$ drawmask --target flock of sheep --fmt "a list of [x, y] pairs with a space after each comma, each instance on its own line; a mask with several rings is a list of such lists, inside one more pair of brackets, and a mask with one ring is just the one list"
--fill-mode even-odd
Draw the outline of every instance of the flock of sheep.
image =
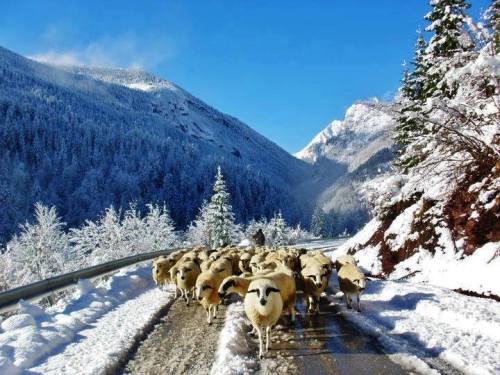
[[360, 311], [360, 295], [365, 287], [365, 277], [356, 265], [355, 259], [349, 255], [339, 256], [334, 263], [320, 251], [307, 251], [303, 249], [288, 248], [272, 249], [261, 247], [243, 249], [228, 247], [212, 251], [202, 248], [175, 251], [167, 256], [161, 256], [153, 260], [152, 273], [155, 284], [161, 287], [169, 282], [176, 286], [176, 298], [179, 291], [189, 307], [192, 298], [196, 299], [204, 308], [207, 314], [207, 322], [211, 324], [219, 305], [225, 297], [235, 293], [244, 298], [245, 312], [259, 338], [259, 356], [263, 358], [263, 335], [265, 330], [266, 338], [265, 351], [269, 350], [271, 329], [284, 311], [291, 316], [291, 324], [295, 323], [297, 290], [301, 289], [307, 313], [319, 313], [319, 297], [325, 292], [334, 267], [336, 267], [340, 289], [344, 293], [348, 307], [352, 307], [352, 297], [357, 295], [357, 307]]

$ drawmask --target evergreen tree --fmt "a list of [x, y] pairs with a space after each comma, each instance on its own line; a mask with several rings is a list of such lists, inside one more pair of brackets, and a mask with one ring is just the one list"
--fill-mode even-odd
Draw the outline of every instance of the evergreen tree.
[[223, 175], [220, 166], [217, 169], [216, 180], [214, 184], [214, 193], [211, 198], [208, 208], [208, 229], [211, 247], [215, 248], [228, 245], [231, 243], [232, 235], [234, 228], [234, 216], [230, 202], [230, 195], [227, 191]]
[[431, 23], [426, 29], [426, 31], [433, 33], [426, 50], [425, 61], [428, 66], [424, 89], [424, 96], [427, 98], [432, 96], [445, 97], [451, 97], [456, 89], [456, 87], [449, 87], [441, 81], [445, 74], [449, 69], [464, 65], [472, 57], [468, 54], [474, 50], [474, 43], [466, 28], [468, 18], [465, 11], [471, 6], [464, 0], [431, 0], [430, 3], [432, 9], [424, 18]]
[[419, 31], [415, 47], [415, 55], [412, 62], [413, 70], [409, 71], [405, 64], [404, 70], [399, 103], [400, 108], [398, 114], [394, 137], [395, 142], [398, 147], [398, 158], [396, 164], [405, 171], [418, 163], [422, 156], [417, 152], [407, 153], [407, 147], [418, 137], [427, 132], [425, 124], [418, 115], [422, 110], [423, 104], [425, 99], [424, 90], [428, 68], [425, 62], [425, 57], [426, 43], [421, 33]]
[[493, 47], [496, 54], [500, 54], [500, 0], [493, 0], [490, 6], [487, 10], [485, 16], [487, 23], [488, 28], [491, 30], [492, 36], [491, 38]]
[[326, 216], [323, 210], [319, 204], [317, 204], [314, 209], [311, 220], [311, 231], [314, 236], [319, 237], [325, 237], [327, 228], [326, 227]]

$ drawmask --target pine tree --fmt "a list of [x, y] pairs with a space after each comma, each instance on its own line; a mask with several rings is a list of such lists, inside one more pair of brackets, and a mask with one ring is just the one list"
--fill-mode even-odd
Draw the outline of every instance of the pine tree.
[[311, 231], [314, 236], [319, 237], [325, 237], [326, 233], [326, 218], [325, 214], [323, 210], [319, 204], [317, 204], [314, 209], [312, 216], [311, 223]]
[[415, 48], [415, 55], [412, 62], [413, 70], [409, 71], [407, 65], [404, 66], [404, 70], [399, 103], [400, 108], [398, 114], [394, 137], [395, 142], [398, 147], [398, 159], [396, 163], [405, 173], [408, 169], [417, 164], [422, 157], [418, 152], [407, 153], [408, 146], [417, 138], [422, 135], [427, 133], [425, 124], [418, 115], [422, 110], [423, 104], [425, 99], [424, 90], [428, 68], [425, 62], [425, 57], [426, 43], [422, 35], [419, 30]]
[[487, 10], [485, 16], [487, 23], [488, 28], [491, 29], [492, 35], [492, 43], [495, 53], [498, 54], [500, 53], [500, 0], [493, 0], [490, 6]]
[[234, 230], [234, 216], [230, 202], [230, 194], [227, 192], [225, 183], [220, 166], [217, 169], [216, 180], [214, 184], [214, 193], [210, 201], [208, 209], [208, 228], [210, 241], [212, 248], [215, 248], [228, 245], [231, 243], [233, 228]]
[[447, 85], [442, 83], [442, 78], [449, 69], [464, 65], [472, 57], [468, 54], [474, 50], [474, 43], [466, 28], [467, 20], [466, 10], [471, 7], [465, 0], [431, 0], [430, 4], [432, 9], [424, 18], [431, 22], [426, 31], [434, 33], [429, 42], [425, 56], [425, 61], [428, 65], [427, 70], [427, 75], [424, 88], [424, 95], [427, 99], [432, 96], [445, 97], [451, 97], [456, 89], [456, 87], [447, 87]]

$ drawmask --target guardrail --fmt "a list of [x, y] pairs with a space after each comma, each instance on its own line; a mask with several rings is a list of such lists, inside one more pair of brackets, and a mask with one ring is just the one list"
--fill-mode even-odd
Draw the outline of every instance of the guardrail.
[[73, 286], [81, 279], [93, 279], [107, 274], [127, 266], [143, 262], [152, 259], [161, 255], [165, 255], [178, 249], [167, 249], [158, 251], [135, 255], [120, 259], [111, 261], [98, 265], [75, 271], [23, 286], [8, 290], [0, 293], [0, 313], [12, 311], [17, 309], [17, 305], [20, 299], [31, 302], [35, 302], [55, 292], [60, 291]]

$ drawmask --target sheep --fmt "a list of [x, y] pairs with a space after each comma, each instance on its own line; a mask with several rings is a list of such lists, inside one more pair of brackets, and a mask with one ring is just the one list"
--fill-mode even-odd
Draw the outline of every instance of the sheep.
[[328, 271], [323, 268], [322, 264], [314, 260], [307, 263], [305, 268], [301, 270], [303, 286], [303, 297], [306, 302], [308, 312], [314, 312], [319, 313], [319, 300], [321, 295], [325, 290], [328, 285]]
[[338, 273], [342, 266], [343, 266], [346, 264], [350, 264], [357, 265], [357, 261], [356, 260], [353, 256], [349, 255], [341, 255], [337, 257], [335, 261], [335, 266], [337, 273]]
[[191, 292], [194, 288], [197, 278], [201, 272], [200, 268], [196, 262], [192, 261], [186, 261], [182, 263], [174, 266], [176, 269], [176, 284], [178, 289], [179, 289], [186, 300], [188, 306], [189, 306], [191, 297]]
[[338, 273], [338, 280], [340, 289], [344, 294], [346, 301], [347, 307], [352, 309], [352, 296], [355, 295], [357, 296], [357, 310], [361, 312], [360, 305], [360, 295], [364, 290], [366, 286], [366, 282], [364, 274], [361, 271], [355, 264], [348, 263], [341, 267]]
[[200, 264], [200, 268], [202, 272], [208, 271], [213, 263], [214, 261], [208, 258]]
[[279, 288], [272, 280], [265, 278], [260, 278], [251, 282], [244, 300], [245, 313], [252, 324], [253, 328], [257, 331], [259, 340], [259, 357], [263, 358], [264, 354], [263, 345], [262, 329], [265, 328], [266, 334], [266, 344], [265, 348], [266, 352], [269, 350], [270, 344], [271, 329], [277, 322], [281, 314], [283, 307], [283, 303]]
[[250, 272], [251, 272], [250, 265], [250, 261], [252, 257], [253, 256], [249, 253], [245, 253], [240, 256], [240, 260], [238, 264], [238, 267], [241, 273]]
[[155, 282], [155, 285], [160, 286], [160, 287], [170, 280], [170, 275], [169, 271], [171, 267], [168, 259], [164, 258], [165, 259], [155, 261], [152, 266], [152, 276]]
[[214, 271], [220, 273], [223, 278], [227, 277], [232, 275], [232, 262], [226, 259], [222, 258], [212, 263], [209, 269]]
[[231, 276], [224, 279], [221, 284], [218, 291], [219, 296], [221, 299], [232, 293], [236, 293], [243, 297], [245, 297], [249, 290], [249, 286], [254, 280], [263, 279], [268, 279], [278, 285], [283, 303], [283, 310], [289, 312], [291, 316], [291, 323], [294, 324], [296, 312], [295, 306], [296, 300], [296, 285], [295, 280], [291, 274], [291, 271], [288, 272], [281, 267], [279, 271], [262, 275], [258, 275], [250, 277]]
[[195, 287], [196, 293], [196, 297], [207, 313], [207, 321], [210, 326], [212, 323], [212, 315], [215, 319], [216, 310], [218, 305], [220, 304], [221, 300], [218, 294], [218, 289], [224, 278], [221, 273], [213, 270], [209, 270], [201, 273], [197, 278]]
[[259, 271], [259, 264], [264, 261], [265, 261], [267, 254], [262, 252], [253, 255], [250, 261], [250, 266], [252, 273], [255, 273]]

